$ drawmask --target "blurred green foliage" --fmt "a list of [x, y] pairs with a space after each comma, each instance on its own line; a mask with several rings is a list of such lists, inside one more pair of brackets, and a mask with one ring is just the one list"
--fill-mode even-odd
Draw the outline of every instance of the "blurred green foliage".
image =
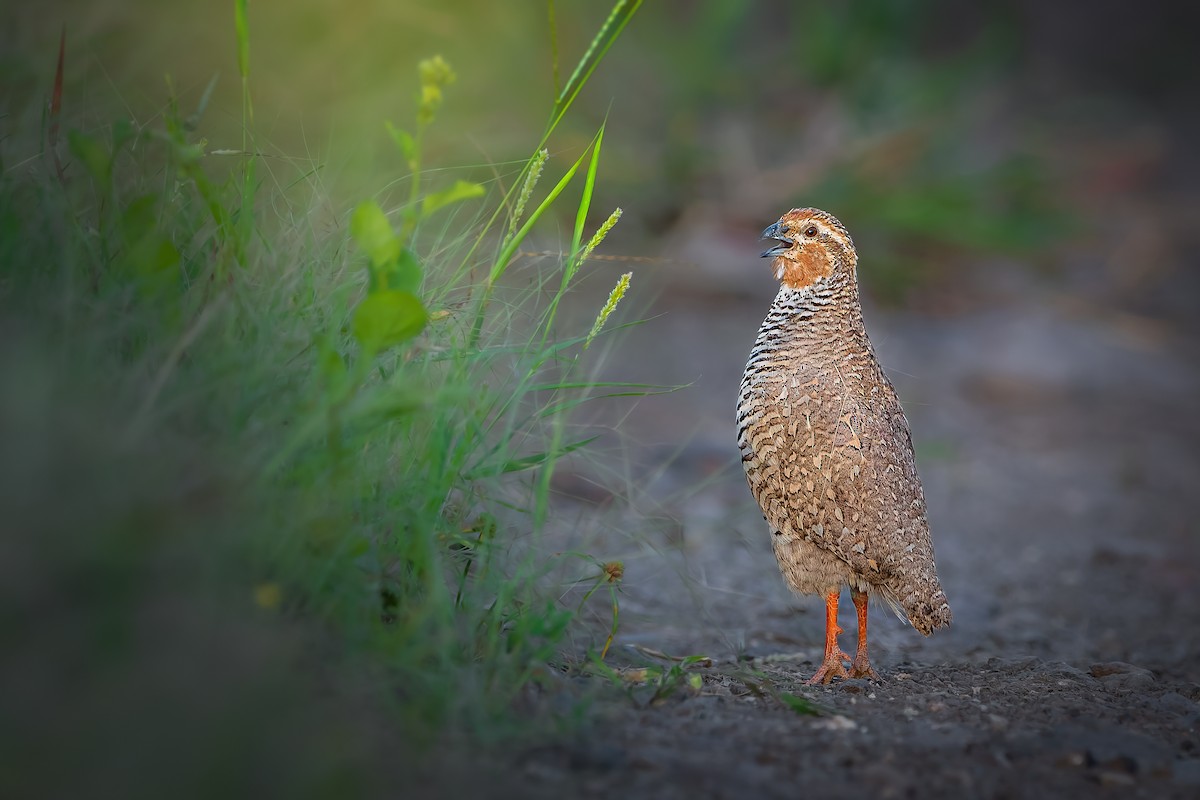
[[[671, 10], [645, 18], [638, 34], [663, 96], [671, 101], [660, 108], [645, 107], [641, 136], [666, 135], [651, 151], [660, 159], [662, 184], [643, 188], [652, 215], [672, 219], [682, 215], [679, 203], [700, 196], [708, 203], [728, 202], [730, 215], [758, 214], [747, 226], [773, 219], [788, 206], [814, 205], [834, 211], [867, 246], [861, 268], [866, 286], [884, 298], [898, 301], [946, 271], [994, 254], [1034, 258], [1072, 230], [1054, 170], [1039, 148], [1039, 133], [1023, 115], [1012, 76], [1021, 54], [1021, 32], [1016, 14], [1004, 4], [986, 4], [966, 10], [946, 0], [880, 0], [834, 5], [816, 2], [708, 2], [667, 4]], [[754, 170], [746, 170], [747, 152], [730, 152], [730, 144], [755, 147]]]
[[[583, 147], [611, 106], [619, 110], [608, 177], [596, 200], [602, 208], [625, 207], [624, 247], [657, 256], [652, 238], [694, 204], [717, 205], [752, 232], [792, 205], [818, 205], [841, 216], [870, 250], [862, 265], [867, 287], [899, 301], [930, 279], [994, 253], [1032, 259], [1074, 229], [1060, 197], [1062, 175], [1044, 149], [1044, 133], [1027, 113], [1014, 78], [1022, 66], [1026, 18], [1006, 3], [965, 6], [945, 0], [867, 0], [859, 3], [699, 0], [663, 0], [647, 7], [597, 75], [593, 91], [559, 130], [560, 147]], [[417, 143], [409, 133], [393, 131], [402, 147], [390, 148], [370, 131], [398, 111], [397, 77], [409, 53], [435, 48], [458, 67], [457, 103], [440, 111], [446, 124], [429, 155], [441, 162], [486, 163], [539, 135], [546, 105], [559, 95], [569, 73], [555, 65], [555, 48], [580, 47], [609, 11], [603, 4], [564, 0], [554, 3], [553, 32], [543, 4], [415, 1], [399, 8], [382, 0], [350, 0], [333, 16], [325, 0], [298, 0], [286, 9], [255, 8], [264, 36], [255, 41], [256, 146], [274, 159], [310, 158], [329, 196], [348, 203], [360, 197], [380, 170], [405, 168]], [[136, 1], [137, 17], [125, 26], [101, 6], [68, 2], [70, 27], [89, 31], [106, 76], [131, 108], [153, 113], [146, 100], [161, 95], [161, 73], [138, 69], [121, 52], [140, 52], [142, 63], [169, 65], [184, 97], [208, 88], [216, 63], [239, 64], [245, 50], [226, 21], [197, 3], [167, 7]], [[12, 53], [24, 54], [4, 102], [18, 118], [47, 80], [29, 66], [50, 56], [29, 43], [53, 41], [60, 21], [13, 11]], [[242, 133], [240, 117], [210, 118], [210, 147], [226, 147]], [[68, 95], [77, 100], [97, 78], [92, 68], [68, 76]], [[235, 83], [218, 80], [213, 104], [236, 108]], [[158, 30], [188, 30], [191, 47], [177, 48]], [[436, 103], [442, 86], [429, 83], [419, 103]], [[482, 168], [468, 176], [472, 183], [491, 177]]]
[[[550, 521], [549, 480], [559, 459], [591, 442], [574, 433], [567, 417], [599, 389], [578, 363], [617, 300], [571, 334], [555, 313], [584, 256], [612, 227], [588, 222], [603, 138], [598, 133], [549, 191], [539, 184], [547, 141], [639, 3], [619, 0], [556, 97], [548, 99], [552, 122], [509, 187], [449, 176], [427, 163], [454, 73], [441, 56], [420, 61], [408, 129], [375, 120], [376, 136], [400, 150], [404, 201], [388, 201], [386, 187], [322, 227], [331, 198], [310, 169], [270, 163], [253, 125], [252, 83], [242, 81], [242, 146], [215, 147], [205, 133], [213, 82], [189, 115], [173, 93], [157, 114], [95, 125], [73, 110], [71, 91], [10, 148], [29, 148], [0, 178], [0, 269], [0, 435], [0, 491], [8, 522], [0, 548], [0, 646], [6, 652], [0, 745], [21, 762], [0, 768], [0, 795], [111, 793], [123, 796], [353, 796], [371, 782], [364, 765], [386, 763], [402, 788], [443, 765], [426, 757], [444, 737], [486, 743], [545, 724], [513, 713], [559, 660], [584, 608], [562, 602], [559, 579], [610, 591], [612, 627], [603, 633], [606, 650], [618, 619], [615, 572], [586, 553], [545, 553], [537, 545]], [[572, 207], [575, 247], [533, 283], [506, 281], [516, 249], [561, 195], [583, 183]], [[253, 13], [239, 1], [234, 14], [240, 75], [249, 77]], [[532, 202], [517, 214], [511, 203], [519, 182]]]
[[[872, 0], [850, 4], [660, 0], [617, 40], [640, 4], [586, 2], [530, 3], [357, 0], [234, 5], [232, 18], [202, 3], [64, 1], [51, 13], [26, 3], [0, 9], [0, 334], [0, 488], [11, 533], [0, 542], [5, 720], [14, 720], [0, 746], [37, 771], [0, 773], [12, 796], [89, 790], [81, 775], [144, 775], [152, 797], [193, 779], [197, 797], [236, 792], [260, 770], [282, 772], [287, 796], [343, 796], [356, 790], [381, 720], [405, 719], [408, 745], [448, 722], [485, 730], [541, 682], [578, 616], [539, 588], [553, 570], [526, 535], [545, 524], [551, 471], [559, 457], [585, 446], [563, 418], [600, 386], [570, 372], [630, 284], [623, 276], [596, 317], [568, 335], [554, 316], [582, 263], [619, 217], [654, 255], [652, 238], [695, 204], [715, 206], [750, 236], [789, 205], [820, 205], [841, 216], [860, 239], [865, 284], [897, 301], [968, 260], [999, 253], [1031, 258], [1071, 229], [1055, 190], [1055, 174], [1007, 83], [1021, 48], [1019, 24], [1001, 3], [963, 9], [947, 0]], [[509, 271], [533, 228], [558, 222], [569, 252], [549, 270]], [[576, 553], [563, 557], [587, 568], [582, 583], [612, 602], [605, 651], [618, 623], [616, 564]], [[69, 33], [61, 112], [50, 99], [62, 24]], [[149, 767], [97, 741], [164, 755]], [[558, 53], [584, 54], [572, 71]], [[595, 180], [603, 143], [605, 182]]]

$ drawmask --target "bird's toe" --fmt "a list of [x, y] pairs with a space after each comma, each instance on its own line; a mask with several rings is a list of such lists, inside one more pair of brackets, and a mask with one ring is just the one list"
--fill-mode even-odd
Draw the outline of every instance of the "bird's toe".
[[880, 677], [867, 658], [860, 658], [856, 657], [850, 667], [849, 674], [850, 678], [863, 678], [877, 681], [881, 681]]
[[806, 685], [826, 685], [831, 683], [835, 678], [840, 679], [846, 679], [850, 676], [843, 662], [835, 655], [824, 662], [820, 668], [806, 683]]

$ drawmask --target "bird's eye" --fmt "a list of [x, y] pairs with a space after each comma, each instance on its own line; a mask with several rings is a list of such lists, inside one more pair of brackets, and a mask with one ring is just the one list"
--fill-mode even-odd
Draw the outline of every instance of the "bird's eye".
[[803, 232], [806, 237], [815, 237], [818, 233], [818, 229], [814, 226], [809, 225]]

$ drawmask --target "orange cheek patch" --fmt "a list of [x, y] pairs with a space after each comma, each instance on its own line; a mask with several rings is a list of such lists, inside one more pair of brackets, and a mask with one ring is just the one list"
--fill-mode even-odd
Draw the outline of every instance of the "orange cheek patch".
[[823, 252], [814, 248], [785, 256], [784, 261], [785, 265], [783, 273], [782, 282], [792, 288], [800, 289], [810, 285], [820, 278], [829, 276], [832, 272], [832, 265]]

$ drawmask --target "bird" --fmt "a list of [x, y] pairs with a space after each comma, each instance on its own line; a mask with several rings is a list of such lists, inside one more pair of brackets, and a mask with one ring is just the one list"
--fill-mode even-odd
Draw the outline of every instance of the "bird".
[[[795, 208], [761, 233], [772, 244], [760, 256], [768, 258], [780, 287], [749, 354], [737, 403], [738, 444], [749, 487], [767, 522], [775, 555], [787, 586], [798, 595], [822, 595], [826, 609], [824, 660], [808, 684], [827, 684], [838, 678], [880, 679], [869, 658], [867, 643], [868, 602], [879, 599], [925, 636], [950, 624], [953, 616], [937, 575], [922, 483], [917, 473], [909, 424], [892, 385], [881, 368], [865, 328], [857, 280], [858, 254], [848, 231], [831, 213], [815, 208]], [[838, 645], [838, 604], [843, 586], [848, 587], [858, 617], [857, 650], [853, 660]]]

